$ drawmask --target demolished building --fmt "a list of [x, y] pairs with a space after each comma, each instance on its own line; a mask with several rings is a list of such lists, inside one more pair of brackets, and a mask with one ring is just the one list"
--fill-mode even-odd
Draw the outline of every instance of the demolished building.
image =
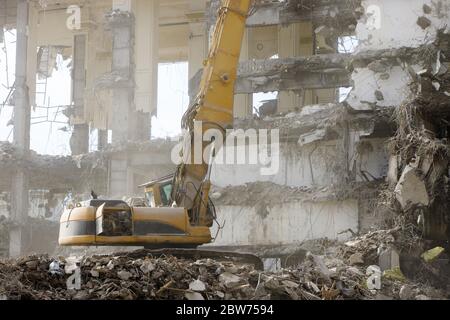
[[[448, 132], [450, 96], [450, 4], [443, 0], [330, 0], [310, 1], [290, 0], [286, 1], [258, 1], [247, 23], [235, 90], [235, 129], [279, 129], [278, 159], [279, 167], [275, 174], [261, 176], [259, 164], [231, 165], [215, 164], [212, 170], [213, 200], [217, 209], [218, 223], [211, 232], [217, 235], [211, 246], [256, 253], [269, 258], [281, 256], [272, 252], [274, 247], [283, 248], [283, 257], [292, 254], [307, 241], [320, 239], [347, 240], [357, 234], [390, 227], [411, 228], [434, 240], [448, 240]], [[25, 208], [17, 193], [46, 190], [41, 204], [53, 211], [68, 193], [86, 194], [93, 190], [107, 197], [139, 196], [138, 185], [175, 171], [170, 156], [176, 141], [150, 141], [150, 116], [156, 112], [157, 82], [157, 67], [160, 62], [189, 61], [189, 95], [193, 100], [198, 89], [203, 62], [207, 55], [210, 32], [216, 18], [219, 1], [102, 1], [79, 1], [82, 12], [81, 29], [71, 30], [54, 26], [67, 18], [67, 1], [26, 2], [29, 12], [25, 23], [31, 30], [26, 40], [28, 51], [24, 58], [30, 97], [36, 92], [35, 73], [45, 77], [41, 69], [44, 55], [50, 56], [51, 48], [64, 48], [73, 59], [72, 105], [66, 110], [72, 128], [72, 156], [56, 158], [21, 151], [21, 145], [0, 144], [0, 190], [5, 193], [4, 215], [25, 229], [23, 210], [30, 211], [33, 201]], [[14, 27], [22, 1], [0, 0], [0, 25], [10, 28]], [[262, 92], [277, 92], [276, 99], [264, 112], [254, 113], [254, 96]], [[99, 129], [99, 152], [88, 153], [88, 125]], [[112, 145], [107, 146], [107, 129], [112, 131]], [[22, 247], [12, 252], [28, 253]]]

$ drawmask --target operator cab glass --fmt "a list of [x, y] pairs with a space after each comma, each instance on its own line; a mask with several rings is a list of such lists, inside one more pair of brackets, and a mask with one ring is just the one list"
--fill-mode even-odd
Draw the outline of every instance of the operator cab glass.
[[163, 185], [161, 185], [160, 190], [162, 205], [165, 206], [170, 206], [170, 204], [169, 202], [171, 197], [172, 187], [172, 183], [170, 180], [170, 182]]
[[170, 207], [172, 203], [171, 202], [172, 185], [173, 181], [173, 174], [172, 176], [168, 176], [148, 183], [141, 186], [145, 188], [145, 202], [148, 207]]

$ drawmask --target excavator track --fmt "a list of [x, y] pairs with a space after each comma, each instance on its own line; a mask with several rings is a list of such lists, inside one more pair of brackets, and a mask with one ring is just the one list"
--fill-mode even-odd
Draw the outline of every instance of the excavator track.
[[264, 265], [261, 259], [255, 255], [246, 253], [242, 253], [219, 251], [204, 249], [192, 249], [170, 248], [163, 249], [142, 249], [130, 252], [115, 253], [113, 256], [125, 256], [134, 259], [143, 258], [147, 256], [157, 257], [168, 256], [173, 256], [179, 258], [191, 259], [195, 260], [204, 259], [209, 259], [229, 261], [240, 264], [248, 264], [253, 265], [256, 270], [264, 271]]

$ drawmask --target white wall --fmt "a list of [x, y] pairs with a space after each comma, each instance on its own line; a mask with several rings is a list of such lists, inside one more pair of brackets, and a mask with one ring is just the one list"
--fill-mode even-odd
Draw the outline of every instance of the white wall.
[[[262, 175], [261, 170], [264, 166], [260, 164], [254, 165], [249, 164], [213, 165], [212, 176], [212, 180], [213, 184], [221, 187], [225, 187], [231, 185], [241, 185], [249, 182], [264, 181], [269, 181], [280, 185], [299, 186], [326, 185], [333, 182], [332, 166], [336, 157], [336, 151], [335, 142], [321, 143], [317, 148], [311, 145], [303, 147], [299, 147], [295, 144], [291, 144], [289, 151], [282, 151], [281, 149], [279, 154], [274, 154], [273, 157], [279, 156], [279, 169], [277, 173], [273, 175]], [[310, 164], [310, 156], [311, 158], [311, 167]]]
[[[363, 17], [357, 22], [356, 34], [359, 44], [356, 52], [371, 50], [393, 49], [405, 47], [414, 48], [433, 43], [436, 39], [439, 30], [443, 29], [450, 33], [450, 1], [446, 0], [363, 0], [362, 4], [365, 10]], [[405, 68], [396, 66], [388, 68], [384, 75], [389, 74], [389, 79], [383, 78], [382, 73], [377, 73], [367, 68], [356, 68], [352, 75], [352, 79], [355, 85], [347, 100], [350, 106], [357, 110], [371, 110], [373, 106], [384, 107], [390, 107], [397, 106], [407, 99], [411, 93], [408, 86], [412, 79]], [[430, 26], [424, 29], [418, 24], [419, 17], [424, 17], [430, 20]], [[375, 93], [378, 89], [383, 95], [384, 100], [377, 100]], [[431, 9], [431, 13], [425, 13], [424, 5]], [[413, 69], [418, 72], [423, 67], [415, 65]]]
[[[418, 47], [427, 43], [431, 43], [436, 39], [437, 31], [442, 28], [446, 27], [448, 33], [450, 30], [450, 25], [449, 21], [450, 13], [450, 2], [447, 0], [363, 0], [362, 4], [367, 14], [358, 22], [356, 30], [356, 35], [360, 42], [358, 50], [374, 50], [407, 47]], [[417, 23], [417, 19], [423, 15], [431, 21], [431, 26], [423, 30]], [[433, 9], [430, 14], [425, 14], [423, 10], [424, 3]]]
[[[224, 226], [213, 245], [224, 246], [253, 245], [275, 245], [298, 244], [306, 240], [324, 238], [340, 240], [346, 240], [350, 234], [337, 234], [350, 228], [356, 232], [358, 228], [358, 204], [356, 200], [347, 200], [340, 202], [335, 201], [313, 202], [292, 202], [267, 208], [269, 214], [265, 217], [257, 213], [256, 207], [234, 206], [217, 206], [217, 213], [220, 224]], [[212, 228], [212, 236], [217, 233], [217, 225]]]
[[[352, 80], [355, 84], [353, 89], [346, 100], [353, 109], [358, 110], [373, 110], [372, 104], [381, 107], [391, 107], [400, 105], [404, 101], [406, 100], [411, 93], [409, 86], [412, 80], [411, 77], [407, 71], [399, 66], [395, 66], [390, 68], [387, 72], [389, 75], [389, 79], [382, 79], [382, 73], [377, 73], [367, 68], [356, 68], [352, 74]], [[375, 93], [376, 91], [380, 91], [383, 95], [383, 100], [377, 100]], [[420, 66], [413, 66], [414, 71], [420, 71]]]
[[[327, 141], [300, 147], [295, 144], [291, 144], [280, 151], [279, 158], [279, 171], [274, 175], [262, 176], [260, 170], [263, 165], [249, 165], [251, 164], [240, 165], [236, 164], [232, 165], [213, 165], [211, 180], [214, 185], [221, 187], [236, 186], [259, 181], [272, 182], [276, 184], [297, 187], [314, 187], [327, 186], [331, 184], [339, 183], [339, 178], [342, 173], [342, 168], [336, 167], [339, 161], [339, 156], [336, 150], [336, 144], [341, 142], [335, 141]], [[385, 146], [385, 140], [381, 139], [365, 139], [366, 144], [371, 146], [365, 149], [362, 155], [358, 155], [356, 147], [349, 158], [350, 164], [350, 168], [353, 168], [353, 164], [356, 160], [356, 169], [370, 172], [373, 176], [378, 178], [386, 176], [387, 170], [387, 156]]]

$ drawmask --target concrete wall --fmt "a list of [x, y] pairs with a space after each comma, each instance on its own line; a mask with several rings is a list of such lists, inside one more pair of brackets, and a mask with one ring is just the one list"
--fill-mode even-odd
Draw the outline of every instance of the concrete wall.
[[[358, 231], [358, 202], [353, 200], [339, 202], [335, 201], [317, 202], [298, 202], [286, 203], [267, 208], [268, 215], [264, 217], [255, 207], [245, 206], [217, 206], [219, 223], [225, 227], [220, 231], [216, 240], [213, 245], [224, 246], [253, 245], [275, 245], [298, 244], [306, 240], [325, 238], [340, 240], [347, 239], [348, 233], [340, 235], [337, 234], [350, 228], [354, 231]], [[217, 226], [213, 226], [212, 231], [213, 237], [217, 232]]]
[[[405, 47], [418, 47], [424, 44], [431, 43], [435, 40], [439, 29], [446, 28], [450, 33], [450, 26], [449, 22], [450, 12], [450, 5], [449, 0], [363, 0], [362, 3], [366, 13], [358, 23], [356, 29], [356, 35], [360, 42], [358, 50], [370, 50], [387, 49]], [[419, 17], [425, 17], [430, 20], [430, 26], [424, 29], [416, 23]], [[425, 5], [432, 9], [430, 13], [425, 13], [424, 6]]]
[[[283, 151], [281, 149], [279, 154], [272, 154], [273, 158], [279, 157], [279, 169], [277, 173], [273, 175], [261, 175], [261, 168], [266, 167], [261, 164], [228, 164], [213, 165], [212, 176], [212, 180], [213, 184], [221, 187], [232, 185], [241, 185], [249, 182], [264, 181], [269, 181], [280, 185], [297, 186], [311, 186], [315, 184], [322, 185], [332, 183], [333, 177], [332, 171], [333, 161], [336, 156], [336, 151], [335, 142], [320, 144], [317, 148], [312, 145], [300, 148], [293, 144], [292, 149]], [[225, 150], [230, 149], [226, 146]]]
[[[221, 187], [242, 185], [246, 183], [261, 181], [267, 181], [282, 185], [297, 187], [309, 187], [326, 186], [332, 184], [339, 183], [344, 169], [339, 167], [339, 154], [337, 150], [338, 141], [326, 141], [315, 144], [311, 144], [301, 147], [292, 143], [287, 146], [283, 146], [284, 150], [280, 150], [279, 157], [279, 169], [277, 173], [273, 175], [261, 175], [261, 168], [266, 167], [260, 164], [236, 164], [232, 165], [218, 164], [213, 164], [212, 175], [212, 183], [217, 186]], [[366, 171], [376, 178], [381, 178], [386, 176], [388, 159], [385, 147], [385, 139], [365, 139], [362, 148], [356, 148], [349, 157], [349, 167], [356, 169], [357, 180], [361, 181], [360, 171]], [[278, 156], [274, 153], [273, 157]]]
[[[350, 106], [356, 110], [372, 110], [373, 106], [384, 107], [390, 107], [397, 106], [407, 99], [411, 92], [408, 86], [412, 80], [410, 75], [407, 70], [399, 66], [388, 67], [385, 73], [376, 72], [367, 68], [357, 68], [352, 74], [352, 80], [355, 84], [354, 88], [350, 93], [346, 101], [348, 102]], [[421, 66], [411, 66], [415, 71], [419, 71]]]
[[389, 158], [386, 146], [387, 142], [385, 138], [381, 138], [377, 139], [365, 139], [359, 142], [353, 154], [350, 158], [350, 168], [355, 171], [356, 177], [356, 181], [365, 181], [362, 176], [361, 172], [367, 172], [376, 178], [383, 178], [387, 176], [388, 168], [388, 162]]
[[[366, 13], [359, 19], [356, 29], [356, 37], [359, 43], [357, 52], [386, 49], [396, 49], [404, 47], [415, 48], [432, 43], [436, 40], [439, 29], [450, 33], [450, 1], [444, 0], [363, 0], [362, 4]], [[395, 66], [389, 66], [379, 68], [356, 68], [352, 75], [352, 79], [355, 85], [347, 100], [350, 106], [357, 110], [371, 110], [374, 106], [383, 107], [392, 107], [397, 106], [407, 99], [411, 93], [408, 86], [411, 81], [411, 77], [408, 72], [407, 67]], [[417, 72], [423, 68], [416, 65], [411, 67]]]

